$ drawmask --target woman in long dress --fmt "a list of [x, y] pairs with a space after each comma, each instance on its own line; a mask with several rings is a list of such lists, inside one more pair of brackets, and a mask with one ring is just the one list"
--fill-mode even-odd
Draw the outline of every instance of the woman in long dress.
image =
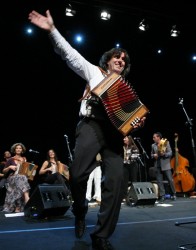
[[11, 153], [15, 155], [11, 157], [8, 161], [7, 161], [3, 170], [3, 173], [7, 176], [6, 187], [6, 194], [4, 206], [3, 211], [6, 212], [20, 212], [24, 211], [24, 207], [27, 202], [29, 199], [29, 194], [30, 186], [28, 180], [26, 176], [19, 173], [20, 167], [21, 167], [23, 163], [27, 161], [26, 157], [22, 155], [26, 152], [26, 147], [21, 143], [15, 143], [11, 148]]

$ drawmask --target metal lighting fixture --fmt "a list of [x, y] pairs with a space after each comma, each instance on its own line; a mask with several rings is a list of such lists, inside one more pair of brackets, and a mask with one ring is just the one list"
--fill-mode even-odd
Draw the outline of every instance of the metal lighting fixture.
[[111, 14], [107, 11], [105, 10], [101, 12], [101, 19], [104, 20], [109, 20], [111, 18]]
[[139, 29], [143, 31], [149, 30], [148, 29], [149, 27], [144, 18], [139, 24]]
[[68, 4], [65, 11], [65, 15], [68, 16], [74, 16], [76, 13], [76, 11], [72, 9], [72, 8], [71, 4]]
[[170, 30], [170, 35], [173, 37], [178, 37], [180, 33], [179, 29], [178, 31], [175, 24], [174, 26], [173, 24], [171, 31]]

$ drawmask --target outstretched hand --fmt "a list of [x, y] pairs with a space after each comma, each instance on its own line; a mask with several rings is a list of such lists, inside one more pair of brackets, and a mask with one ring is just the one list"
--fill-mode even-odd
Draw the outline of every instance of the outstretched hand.
[[55, 30], [55, 27], [54, 22], [49, 10], [46, 11], [46, 16], [44, 16], [33, 10], [33, 11], [29, 13], [29, 17], [28, 18], [30, 21], [32, 23], [40, 28], [49, 32], [51, 32], [54, 28]]

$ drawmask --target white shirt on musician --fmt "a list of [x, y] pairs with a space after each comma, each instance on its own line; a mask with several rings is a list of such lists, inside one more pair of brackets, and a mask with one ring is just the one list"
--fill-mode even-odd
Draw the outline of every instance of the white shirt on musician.
[[[56, 28], [49, 35], [50, 38], [54, 46], [55, 50], [56, 53], [60, 55], [63, 60], [65, 60], [69, 68], [70, 68], [77, 74], [85, 80], [89, 85], [91, 90], [101, 82], [105, 77], [99, 68], [99, 67], [93, 64], [88, 61], [77, 51], [71, 46], [59, 32]], [[80, 115], [84, 116], [88, 116], [87, 112], [88, 112], [86, 105], [87, 103], [87, 99], [86, 101], [85, 99], [81, 101], [80, 111]]]

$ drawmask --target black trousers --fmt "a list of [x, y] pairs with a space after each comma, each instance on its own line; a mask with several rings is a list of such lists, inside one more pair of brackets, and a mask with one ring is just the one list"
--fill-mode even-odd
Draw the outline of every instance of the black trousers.
[[92, 234], [100, 237], [109, 238], [114, 231], [117, 223], [120, 211], [122, 198], [123, 169], [123, 160], [122, 156], [123, 144], [123, 137], [117, 129], [109, 122], [102, 122], [84, 118], [78, 125], [76, 131], [76, 143], [75, 145], [73, 161], [69, 168], [70, 174], [70, 184], [73, 200], [72, 211], [75, 216], [82, 218], [84, 218], [88, 209], [88, 205], [86, 202], [86, 191], [88, 178], [90, 173], [96, 166], [95, 161], [97, 153], [100, 153], [102, 158], [103, 176], [101, 202], [100, 209], [98, 213], [98, 218], [95, 229]]
[[137, 162], [138, 161], [134, 161], [129, 164], [124, 164], [124, 174], [123, 191], [123, 199], [127, 199], [126, 198], [128, 194], [128, 187], [129, 181], [132, 182], [137, 182], [138, 180], [138, 174], [139, 166]]
[[69, 183], [70, 182], [58, 172], [55, 172], [57, 173], [45, 175], [42, 177], [40, 182], [42, 183], [53, 184], [61, 184], [63, 185], [65, 189], [65, 193], [70, 196], [71, 194]]

